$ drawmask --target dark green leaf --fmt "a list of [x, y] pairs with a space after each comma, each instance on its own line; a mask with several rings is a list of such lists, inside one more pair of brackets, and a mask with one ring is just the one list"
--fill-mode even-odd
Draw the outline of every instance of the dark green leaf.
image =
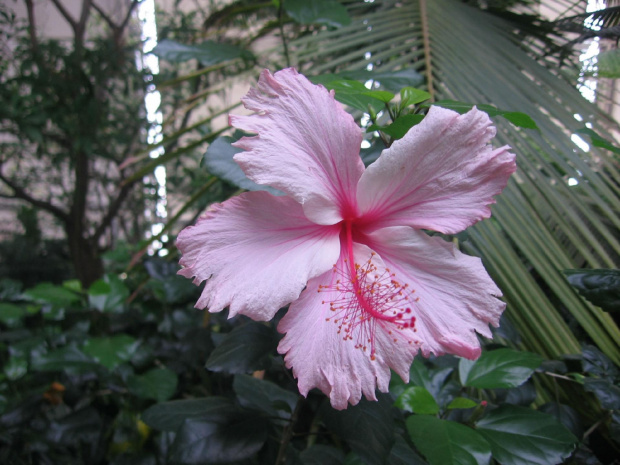
[[75, 445], [81, 442], [90, 443], [98, 443], [100, 436], [106, 431], [102, 427], [102, 421], [97, 409], [90, 407], [86, 408], [70, 414], [59, 420], [51, 422], [47, 428], [45, 433], [46, 437], [50, 442], [65, 445]]
[[618, 368], [612, 361], [595, 346], [584, 344], [582, 350], [582, 365], [585, 372], [598, 377], [617, 378], [620, 374]]
[[234, 407], [216, 412], [211, 412], [200, 417], [186, 419], [177, 434], [170, 453], [170, 462], [192, 465], [227, 463], [247, 459], [260, 450], [267, 439], [270, 431], [269, 420], [253, 411], [245, 411]]
[[27, 373], [28, 369], [28, 363], [25, 358], [17, 357], [12, 356], [3, 368], [3, 372], [9, 380], [14, 381], [22, 377]]
[[116, 336], [97, 338], [93, 338], [87, 339], [83, 347], [84, 353], [92, 357], [104, 366], [111, 370], [122, 363], [130, 360], [140, 344], [140, 341], [136, 341], [133, 337], [125, 334], [116, 335]]
[[144, 267], [153, 279], [149, 284], [163, 292], [161, 298], [169, 303], [174, 303], [193, 298], [196, 292], [196, 286], [189, 280], [184, 278], [177, 274], [179, 268], [177, 263], [172, 262], [156, 257], [148, 258], [144, 263]]
[[552, 415], [577, 437], [582, 437], [584, 431], [580, 416], [578, 412], [570, 406], [554, 402], [550, 402], [541, 406], [538, 410], [544, 413]]
[[103, 279], [99, 280], [92, 284], [88, 291], [90, 306], [102, 312], [112, 312], [119, 313], [124, 310], [124, 303], [130, 294], [129, 290], [122, 280], [116, 274], [106, 274]]
[[399, 117], [391, 124], [383, 127], [375, 125], [370, 126], [367, 130], [367, 132], [376, 131], [384, 132], [396, 140], [402, 138], [414, 126], [420, 123], [424, 119], [423, 115], [404, 115]]
[[492, 351], [484, 352], [477, 361], [472, 363], [463, 358], [459, 364], [459, 373], [461, 382], [464, 386], [468, 386], [486, 389], [491, 388], [506, 388], [519, 386], [529, 378], [542, 361], [542, 357], [536, 354], [508, 349], [499, 349]]
[[10, 327], [14, 327], [18, 325], [23, 317], [28, 314], [26, 308], [10, 303], [0, 302], [0, 322], [1, 322]]
[[178, 382], [178, 378], [175, 372], [166, 368], [154, 368], [142, 375], [133, 375], [128, 378], [127, 382], [127, 386], [131, 393], [141, 398], [152, 399], [161, 402], [167, 400], [174, 394]]
[[436, 415], [439, 411], [439, 407], [433, 397], [426, 388], [419, 386], [411, 386], [406, 388], [404, 392], [397, 398], [395, 405], [406, 411], [419, 414]]
[[388, 457], [387, 464], [390, 465], [428, 465], [409, 445], [401, 435], [397, 435], [395, 443]]
[[284, 3], [284, 8], [289, 16], [297, 22], [301, 24], [322, 24], [336, 28], [350, 24], [351, 20], [346, 9], [342, 4], [335, 0], [286, 0]]
[[250, 322], [236, 328], [228, 334], [220, 345], [216, 347], [207, 360], [206, 367], [212, 371], [239, 374], [268, 368], [271, 363], [271, 356], [274, 352], [277, 344], [277, 338], [272, 328], [258, 322]]
[[620, 270], [614, 269], [594, 269], [592, 270], [564, 270], [564, 274], [566, 275], [569, 282], [581, 295], [593, 304], [600, 307], [605, 311], [620, 311]]
[[602, 407], [609, 410], [620, 410], [620, 388], [607, 379], [603, 379], [587, 378], [584, 383], [584, 387], [586, 391], [591, 392], [596, 395]]
[[93, 359], [80, 350], [75, 345], [71, 345], [64, 348], [32, 357], [31, 364], [32, 371], [52, 371], [73, 370], [81, 372], [96, 370], [100, 365]]
[[234, 405], [231, 400], [221, 397], [209, 397], [196, 399], [176, 400], [157, 404], [147, 409], [142, 415], [142, 419], [146, 424], [155, 429], [163, 431], [175, 432], [180, 428], [186, 419], [190, 419], [199, 418], [205, 416], [217, 416], [223, 414], [233, 408]]
[[393, 94], [388, 92], [376, 91], [372, 91], [368, 89], [360, 82], [353, 80], [340, 79], [325, 84], [328, 90], [335, 90], [335, 97], [338, 101], [363, 112], [368, 112], [370, 107], [376, 112], [385, 107], [385, 99], [389, 97], [393, 99]]
[[561, 463], [564, 459], [570, 455], [576, 444], [577, 440], [566, 428], [553, 417], [527, 408], [508, 405], [504, 405], [495, 410], [491, 411], [477, 423], [477, 431], [485, 437], [491, 446], [494, 458], [503, 465], [521, 465], [525, 463], [540, 465], [549, 465]]
[[238, 153], [243, 152], [243, 149], [236, 148], [231, 145], [236, 139], [228, 136], [224, 136], [218, 138], [210, 144], [203, 158], [203, 164], [210, 173], [238, 187], [251, 191], [257, 191], [262, 190], [267, 191], [275, 195], [282, 195], [281, 192], [269, 186], [256, 184], [245, 176], [245, 174], [238, 164], [234, 161], [233, 156]]
[[394, 422], [392, 418], [392, 411], [391, 400], [386, 396], [380, 395], [377, 402], [362, 400], [357, 406], [350, 406], [345, 410], [337, 411], [327, 405], [321, 410], [323, 420], [327, 428], [345, 440], [352, 450], [370, 465], [383, 464], [394, 443]]
[[340, 449], [332, 446], [320, 445], [314, 445], [301, 452], [300, 458], [303, 465], [342, 465], [345, 459], [345, 453]]
[[60, 286], [56, 286], [50, 283], [39, 283], [36, 287], [29, 289], [24, 292], [24, 296], [34, 301], [42, 303], [48, 303], [58, 307], [68, 307], [80, 300], [80, 296], [68, 289]]
[[240, 374], [235, 376], [233, 384], [233, 388], [241, 405], [261, 410], [273, 417], [280, 416], [288, 418], [295, 407], [298, 397], [298, 395], [286, 390], [271, 382], [253, 377], [248, 375]]
[[406, 420], [407, 430], [415, 446], [426, 458], [430, 465], [451, 465], [455, 464], [466, 465], [481, 465], [489, 463], [491, 456], [490, 446], [484, 438], [474, 430], [458, 423], [440, 419], [432, 416], [418, 415], [412, 415]]
[[192, 59], [196, 59], [204, 66], [209, 66], [229, 60], [241, 57], [248, 53], [242, 49], [231, 44], [208, 41], [195, 45], [182, 44], [172, 40], [166, 39], [159, 42], [152, 52], [160, 58], [175, 63], [186, 61]]
[[577, 134], [583, 134], [588, 135], [590, 139], [592, 144], [596, 147], [603, 148], [611, 151], [617, 154], [620, 154], [620, 148], [616, 146], [601, 136], [590, 128], [583, 128], [576, 131]]

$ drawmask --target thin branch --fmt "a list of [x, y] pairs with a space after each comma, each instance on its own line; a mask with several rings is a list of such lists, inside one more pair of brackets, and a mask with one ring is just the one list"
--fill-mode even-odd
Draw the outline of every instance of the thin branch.
[[98, 243], [98, 241], [108, 228], [118, 213], [128, 194], [133, 186], [137, 181], [137, 180], [131, 183], [124, 184], [120, 190], [118, 195], [110, 204], [108, 210], [93, 235], [92, 238], [93, 243]]
[[34, 206], [50, 213], [64, 222], [68, 221], [69, 217], [67, 213], [49, 202], [34, 198], [22, 188], [9, 179], [0, 171], [0, 181], [4, 182], [9, 188], [13, 190], [14, 195], [0, 194], [0, 197], [12, 199], [19, 199], [27, 202]]
[[102, 8], [93, 1], [92, 4], [93, 7], [97, 12], [104, 20], [114, 32], [115, 33], [120, 26], [115, 23], [105, 12]]
[[77, 23], [73, 17], [72, 17], [59, 0], [51, 0], [54, 4], [59, 12], [65, 19], [70, 25], [74, 31], [74, 33], [76, 32], [77, 24]]
[[136, 6], [140, 3], [139, 0], [133, 0], [123, 21], [120, 26], [120, 29], [123, 30], [127, 25], [131, 17], [131, 15]]

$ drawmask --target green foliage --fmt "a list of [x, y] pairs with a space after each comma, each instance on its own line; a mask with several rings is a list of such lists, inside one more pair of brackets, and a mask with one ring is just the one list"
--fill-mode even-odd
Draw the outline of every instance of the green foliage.
[[351, 20], [345, 7], [339, 2], [335, 0], [285, 0], [283, 4], [287, 14], [297, 22], [301, 24], [321, 24], [336, 28], [350, 24]]
[[600, 269], [596, 270], [565, 270], [564, 272], [569, 282], [582, 296], [595, 305], [606, 311], [620, 311], [620, 270], [614, 269]]
[[152, 50], [154, 54], [163, 59], [173, 63], [177, 63], [195, 59], [203, 66], [211, 66], [222, 62], [239, 58], [252, 59], [252, 54], [232, 44], [222, 43], [207, 41], [194, 45], [183, 44], [170, 39], [166, 39], [159, 42], [157, 46]]
[[222, 136], [213, 141], [209, 146], [203, 158], [203, 166], [212, 174], [238, 187], [249, 191], [264, 190], [276, 195], [280, 192], [269, 186], [258, 185], [246, 177], [239, 165], [233, 159], [234, 155], [243, 151], [231, 145], [232, 143], [237, 141], [241, 137]]

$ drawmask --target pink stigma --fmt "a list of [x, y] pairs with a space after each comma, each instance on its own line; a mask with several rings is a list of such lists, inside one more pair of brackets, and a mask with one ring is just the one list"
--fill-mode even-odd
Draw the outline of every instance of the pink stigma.
[[[387, 333], [398, 343], [398, 337], [406, 337], [402, 330], [416, 331], [415, 326], [416, 318], [413, 314], [413, 305], [420, 300], [413, 297], [415, 290], [410, 289], [408, 284], [401, 284], [396, 278], [396, 274], [387, 269], [380, 270], [372, 261], [376, 254], [372, 252], [370, 258], [362, 264], [354, 263], [350, 224], [347, 224], [347, 244], [349, 258], [344, 259], [344, 270], [334, 264], [333, 271], [337, 276], [335, 284], [318, 286], [318, 292], [336, 292], [336, 299], [321, 302], [329, 305], [333, 315], [325, 319], [338, 325], [338, 334], [342, 335], [344, 341], [354, 341], [355, 348], [365, 351], [370, 350], [370, 359], [375, 361], [376, 355], [375, 335], [377, 322], [383, 326], [387, 323], [394, 326]], [[418, 342], [407, 338], [409, 344]]]

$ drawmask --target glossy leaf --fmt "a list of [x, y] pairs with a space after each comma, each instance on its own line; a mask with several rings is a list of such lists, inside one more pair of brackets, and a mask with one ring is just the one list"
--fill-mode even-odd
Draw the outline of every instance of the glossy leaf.
[[122, 280], [116, 274], [107, 274], [104, 278], [96, 281], [92, 284], [88, 291], [89, 301], [90, 306], [102, 312], [114, 312], [118, 313], [123, 312], [125, 300], [129, 297], [129, 290]]
[[214, 412], [210, 412], [199, 417], [189, 418], [183, 423], [176, 436], [170, 452], [170, 462], [191, 465], [224, 463], [240, 461], [249, 458], [261, 449], [270, 432], [270, 425], [268, 420], [255, 412], [242, 410], [234, 407]]
[[97, 370], [101, 366], [97, 361], [83, 352], [74, 345], [69, 346], [39, 355], [33, 357], [31, 361], [31, 368], [35, 371], [56, 371], [69, 370], [81, 372]]
[[582, 349], [582, 361], [583, 371], [597, 377], [614, 378], [620, 376], [620, 370], [610, 359], [597, 348], [591, 345], [585, 344]]
[[153, 49], [152, 53], [165, 60], [175, 63], [183, 62], [191, 59], [195, 59], [199, 61], [201, 65], [208, 66], [241, 57], [247, 52], [240, 48], [231, 44], [208, 41], [194, 45], [183, 44], [169, 39], [164, 39]]
[[281, 192], [269, 186], [256, 184], [245, 176], [245, 174], [238, 164], [234, 161], [233, 156], [243, 150], [230, 145], [238, 139], [228, 136], [223, 136], [218, 138], [210, 144], [203, 158], [203, 166], [212, 174], [240, 188], [252, 191], [264, 190], [276, 195], [282, 195]]
[[472, 362], [462, 358], [459, 364], [459, 374], [461, 382], [464, 386], [468, 386], [486, 389], [499, 388], [507, 388], [519, 386], [527, 380], [541, 363], [543, 359], [537, 354], [509, 349], [499, 349], [492, 351], [485, 351], [476, 362]]
[[366, 132], [380, 131], [390, 136], [395, 140], [402, 138], [411, 128], [423, 120], [423, 115], [404, 115], [399, 117], [392, 123], [386, 126], [371, 125]]
[[111, 370], [124, 362], [129, 361], [136, 351], [141, 342], [128, 335], [124, 334], [114, 336], [88, 339], [85, 343], [82, 350], [86, 354], [92, 357], [104, 366]]
[[211, 354], [206, 363], [206, 368], [212, 371], [239, 374], [268, 368], [271, 363], [271, 355], [276, 352], [277, 338], [272, 328], [258, 322], [248, 322], [230, 332]]
[[570, 455], [576, 444], [577, 440], [567, 429], [552, 416], [528, 408], [506, 405], [487, 413], [476, 425], [477, 430], [489, 443], [493, 452], [493, 457], [503, 465], [520, 465], [524, 463], [536, 465], [551, 465], [560, 463]]
[[432, 98], [432, 96], [428, 92], [408, 86], [400, 90], [400, 94], [401, 98], [400, 107], [402, 109], [410, 105], [414, 105], [423, 102]]
[[616, 269], [596, 269], [592, 270], [565, 270], [564, 272], [570, 284], [585, 298], [593, 304], [605, 311], [620, 311], [620, 270]]
[[479, 404], [478, 403], [470, 399], [462, 397], [457, 397], [450, 402], [447, 407], [449, 409], [467, 409], [475, 407]]
[[301, 24], [322, 24], [336, 28], [350, 24], [351, 20], [345, 7], [339, 2], [335, 0], [286, 0], [284, 3], [284, 8], [288, 14], [292, 18], [297, 22]]
[[181, 428], [185, 420], [190, 419], [199, 418], [203, 416], [215, 416], [222, 415], [233, 408], [234, 404], [230, 399], [222, 397], [213, 396], [213, 397], [191, 399], [177, 400], [156, 404], [146, 410], [142, 415], [142, 420], [151, 427], [161, 431], [174, 432]]
[[426, 458], [430, 465], [451, 465], [455, 464], [466, 465], [484, 465], [489, 463], [491, 456], [491, 449], [487, 441], [473, 429], [458, 423], [437, 418], [432, 416], [412, 415], [406, 421], [407, 430], [415, 446]]
[[326, 83], [325, 87], [330, 90], [334, 90], [336, 100], [362, 112], [368, 112], [370, 107], [373, 111], [377, 112], [383, 108], [386, 102], [392, 99], [395, 96], [389, 92], [383, 91], [369, 90], [360, 81], [340, 79]]
[[357, 455], [370, 465], [383, 464], [394, 443], [394, 429], [395, 425], [392, 416], [391, 402], [387, 396], [379, 395], [379, 400], [375, 402], [364, 399], [354, 406], [350, 406], [345, 410], [338, 411], [325, 404], [321, 411], [323, 421], [328, 429], [342, 438]]
[[24, 296], [34, 301], [42, 303], [48, 303], [60, 307], [67, 307], [78, 302], [80, 300], [80, 296], [74, 292], [64, 287], [54, 285], [50, 283], [41, 283], [33, 288], [29, 289], [24, 292]]
[[295, 393], [286, 390], [274, 383], [247, 375], [240, 374], [235, 376], [233, 384], [233, 388], [241, 405], [261, 410], [271, 416], [275, 417], [279, 416], [288, 418], [295, 407], [298, 397]]
[[609, 380], [603, 379], [587, 378], [584, 383], [584, 387], [586, 391], [591, 392], [595, 394], [603, 408], [609, 410], [620, 410], [620, 387]]
[[28, 314], [26, 308], [10, 303], [0, 302], [0, 322], [10, 327], [14, 327], [18, 325], [23, 317]]
[[167, 400], [174, 395], [178, 382], [177, 374], [171, 370], [166, 368], [154, 368], [141, 375], [133, 375], [128, 378], [127, 382], [127, 386], [131, 393], [141, 398], [148, 399], [152, 399], [161, 402]]
[[405, 389], [405, 391], [397, 398], [395, 405], [405, 411], [419, 414], [432, 415], [436, 415], [439, 411], [439, 407], [433, 397], [426, 388], [419, 386], [412, 386]]

